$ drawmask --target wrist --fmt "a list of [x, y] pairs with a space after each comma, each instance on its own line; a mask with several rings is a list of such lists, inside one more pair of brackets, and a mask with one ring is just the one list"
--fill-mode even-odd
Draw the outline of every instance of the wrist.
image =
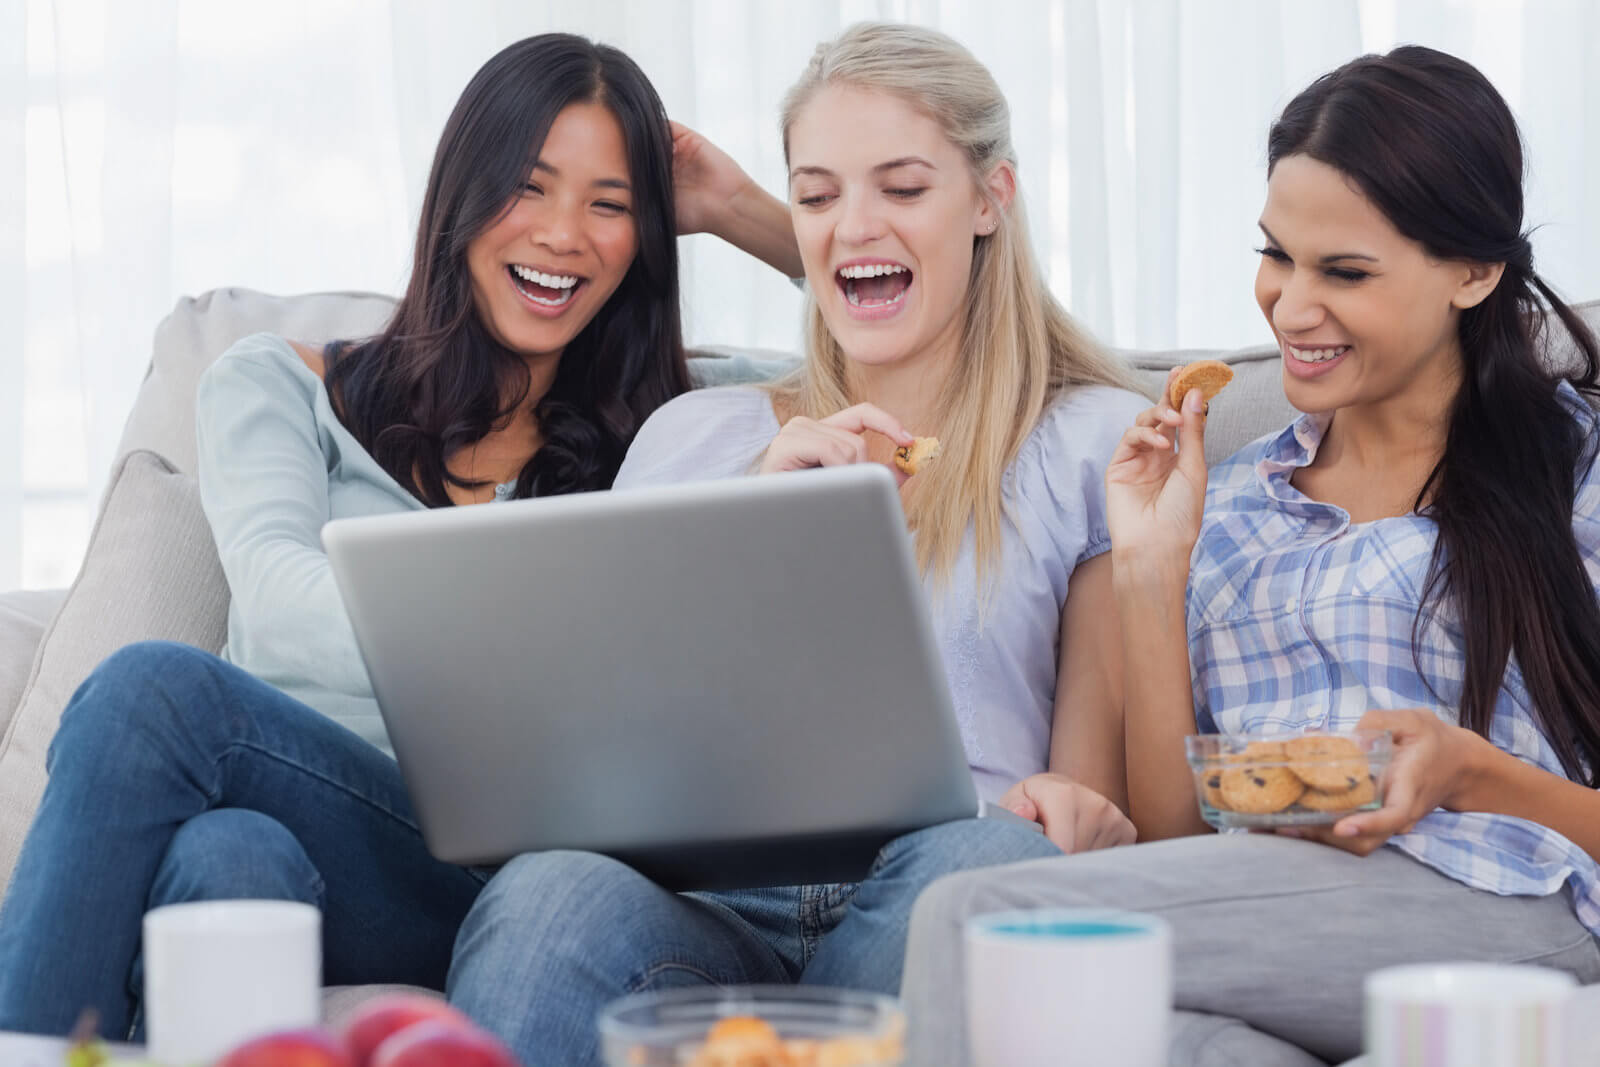
[[764, 191], [759, 189], [753, 179], [745, 176], [743, 182], [733, 194], [725, 199], [719, 200], [708, 214], [706, 232], [732, 243], [737, 243], [737, 239], [748, 226], [750, 220], [756, 217], [763, 204]]
[[1113, 587], [1119, 593], [1131, 593], [1141, 595], [1186, 590], [1189, 576], [1191, 548], [1146, 546], [1120, 547], [1114, 545], [1111, 553], [1112, 561]]
[[1448, 810], [1460, 812], [1490, 810], [1482, 798], [1494, 791], [1493, 784], [1504, 768], [1504, 753], [1482, 736], [1464, 727], [1453, 726], [1461, 753], [1452, 784], [1440, 806]]

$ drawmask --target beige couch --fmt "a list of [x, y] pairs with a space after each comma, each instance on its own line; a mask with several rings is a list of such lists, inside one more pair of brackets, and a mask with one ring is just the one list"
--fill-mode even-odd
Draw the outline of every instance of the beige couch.
[[[44, 784], [43, 757], [61, 710], [77, 685], [97, 663], [123, 644], [146, 638], [177, 640], [215, 651], [224, 641], [228, 592], [195, 491], [194, 393], [201, 370], [237, 338], [262, 330], [310, 341], [364, 335], [381, 325], [394, 305], [389, 297], [363, 293], [331, 293], [282, 298], [240, 289], [223, 289], [181, 301], [157, 329], [149, 370], [121, 439], [118, 462], [108, 486], [81, 571], [69, 591], [0, 594], [0, 887], [6, 884]], [[1208, 456], [1213, 462], [1260, 435], [1281, 428], [1294, 416], [1280, 391], [1277, 349], [1266, 346], [1230, 351], [1126, 352], [1155, 394], [1173, 364], [1203, 357], [1221, 358], [1235, 366], [1236, 380], [1212, 414], [1207, 437]], [[1600, 301], [1582, 306], [1590, 322], [1600, 329]]]

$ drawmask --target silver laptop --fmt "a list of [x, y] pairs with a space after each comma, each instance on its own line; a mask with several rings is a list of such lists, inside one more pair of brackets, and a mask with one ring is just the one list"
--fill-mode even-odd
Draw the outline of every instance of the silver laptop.
[[978, 813], [979, 805], [966, 762], [893, 477], [879, 465], [843, 468], [332, 521], [322, 535], [427, 845], [442, 861], [488, 865], [529, 850], [578, 849], [608, 853], [672, 888], [746, 887], [860, 879], [883, 844], [903, 832]]

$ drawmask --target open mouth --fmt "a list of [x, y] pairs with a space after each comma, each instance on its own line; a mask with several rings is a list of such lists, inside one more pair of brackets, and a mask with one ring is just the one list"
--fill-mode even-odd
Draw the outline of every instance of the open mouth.
[[544, 308], [558, 309], [568, 305], [586, 280], [578, 275], [546, 273], [523, 265], [511, 265], [507, 269], [513, 283], [522, 294], [533, 303]]
[[1283, 341], [1281, 345], [1285, 369], [1289, 374], [1302, 379], [1317, 378], [1331, 371], [1342, 362], [1352, 349], [1350, 345], [1335, 345], [1299, 346]]
[[913, 272], [901, 264], [884, 263], [846, 265], [836, 271], [835, 280], [850, 307], [866, 313], [889, 313], [903, 302], [914, 280]]
[[1330, 362], [1345, 354], [1350, 346], [1302, 347], [1286, 344], [1285, 348], [1290, 356], [1300, 362], [1313, 364]]

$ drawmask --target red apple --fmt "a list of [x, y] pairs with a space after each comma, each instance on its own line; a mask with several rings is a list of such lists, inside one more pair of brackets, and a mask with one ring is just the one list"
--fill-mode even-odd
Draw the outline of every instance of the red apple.
[[463, 1027], [439, 1019], [417, 1023], [398, 1032], [381, 1044], [374, 1053], [370, 1067], [521, 1067], [514, 1054], [491, 1035], [475, 1026]]
[[253, 1039], [235, 1048], [220, 1060], [215, 1067], [353, 1067], [352, 1062], [342, 1043], [326, 1031], [314, 1027], [274, 1033]]
[[378, 1046], [394, 1033], [421, 1021], [438, 1020], [463, 1028], [474, 1025], [465, 1015], [440, 998], [414, 993], [390, 993], [373, 998], [361, 1004], [340, 1028], [354, 1067], [368, 1067]]

